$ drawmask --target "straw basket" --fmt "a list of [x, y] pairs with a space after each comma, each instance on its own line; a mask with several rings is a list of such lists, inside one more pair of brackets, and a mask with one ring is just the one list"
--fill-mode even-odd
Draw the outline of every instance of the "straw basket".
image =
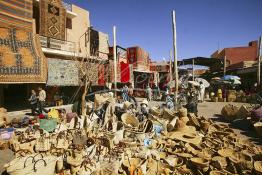
[[163, 116], [162, 114], [163, 118], [170, 120], [171, 120], [175, 117], [175, 113], [167, 108], [164, 108], [163, 111]]
[[159, 116], [161, 113], [160, 109], [156, 107], [153, 107], [149, 109], [149, 113], [155, 116]]
[[237, 113], [237, 118], [246, 118], [250, 116], [250, 112], [245, 105], [242, 105], [239, 109]]
[[187, 109], [186, 108], [183, 108], [179, 109], [178, 113], [179, 111], [179, 116], [180, 118], [185, 117], [187, 117]]
[[195, 157], [190, 159], [193, 165], [195, 165], [197, 167], [201, 168], [205, 168], [209, 166], [209, 161], [206, 159]]
[[229, 104], [228, 104], [224, 106], [221, 111], [222, 116], [227, 120], [230, 121], [234, 120], [236, 118], [238, 110], [239, 110], [239, 108], [233, 105]]
[[258, 123], [257, 121], [254, 125], [254, 127], [257, 133], [261, 136], [262, 136], [262, 123], [260, 120]]
[[254, 164], [254, 168], [257, 175], [262, 175], [262, 161], [255, 161]]
[[137, 118], [134, 116], [128, 113], [123, 113], [125, 114], [122, 114], [121, 118], [123, 123], [127, 126], [136, 127], [138, 127], [139, 126], [139, 122]]

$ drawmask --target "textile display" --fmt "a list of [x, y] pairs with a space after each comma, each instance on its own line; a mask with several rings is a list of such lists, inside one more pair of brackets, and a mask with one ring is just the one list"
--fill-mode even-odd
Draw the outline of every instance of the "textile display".
[[99, 33], [99, 58], [106, 59], [108, 59], [109, 49], [109, 42], [108, 35], [104, 33], [100, 32]]
[[121, 71], [121, 82], [125, 83], [130, 81], [130, 73], [129, 64], [127, 64], [123, 62], [120, 63]]
[[102, 64], [101, 63], [98, 67], [98, 85], [105, 85], [105, 66]]
[[[92, 83], [92, 85], [97, 85], [98, 83], [98, 71], [99, 73], [98, 68], [99, 64], [94, 62], [86, 62], [85, 67], [86, 65], [86, 74], [89, 79]], [[80, 70], [80, 74], [79, 78], [80, 84], [82, 84], [81, 79], [83, 76], [81, 71]]]
[[79, 74], [78, 70], [79, 66], [79, 62], [70, 60], [64, 60], [58, 59], [48, 58], [48, 76], [47, 85], [50, 86], [78, 86], [79, 84]]
[[65, 34], [66, 22], [66, 10], [63, 5], [61, 0], [40, 0], [40, 35], [62, 40], [65, 40]]
[[3, 27], [17, 28], [29, 31], [30, 32], [32, 32], [32, 26], [33, 28], [32, 21], [32, 0], [0, 0], [0, 26]]
[[28, 32], [23, 30], [12, 28], [13, 29], [4, 28], [0, 28], [0, 82], [3, 83], [8, 82], [19, 83], [17, 82], [24, 83], [46, 83], [47, 71], [46, 59], [42, 52], [39, 37], [38, 35], [33, 36], [32, 32]]
[[96, 31], [92, 29], [90, 31], [90, 55], [93, 56], [98, 56], [99, 46], [99, 35], [98, 31]]

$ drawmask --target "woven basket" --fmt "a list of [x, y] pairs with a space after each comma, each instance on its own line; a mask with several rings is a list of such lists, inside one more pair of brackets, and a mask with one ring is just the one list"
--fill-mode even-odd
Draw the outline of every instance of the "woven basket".
[[124, 113], [123, 115], [122, 113], [121, 119], [122, 121], [126, 126], [137, 127], [139, 126], [139, 123], [138, 119], [134, 116], [128, 113]]
[[238, 110], [239, 110], [239, 108], [233, 105], [229, 104], [226, 105], [222, 108], [221, 113], [224, 118], [229, 121], [231, 121], [235, 119], [236, 119]]
[[186, 108], [182, 108], [178, 110], [179, 116], [180, 118], [185, 117], [187, 117], [187, 109]]
[[209, 161], [206, 159], [195, 157], [190, 159], [193, 165], [194, 165], [200, 168], [205, 168], [209, 166]]
[[254, 125], [254, 127], [258, 135], [259, 134], [261, 137], [262, 135], [262, 123], [260, 120], [258, 123], [257, 121]]
[[262, 161], [255, 161], [254, 164], [254, 168], [257, 175], [262, 175]]

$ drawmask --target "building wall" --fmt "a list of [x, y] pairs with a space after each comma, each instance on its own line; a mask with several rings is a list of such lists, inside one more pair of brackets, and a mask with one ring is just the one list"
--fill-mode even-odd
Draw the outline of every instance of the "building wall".
[[[72, 19], [72, 29], [67, 29], [67, 41], [71, 41], [76, 43], [76, 52], [85, 57], [85, 56], [89, 55], [89, 43], [87, 43], [87, 47], [85, 47], [85, 41], [86, 41], [84, 33], [87, 31], [88, 31], [88, 27], [90, 27], [89, 13], [88, 11], [77, 6], [73, 4], [72, 5], [72, 12], [77, 14], [77, 16]], [[81, 49], [81, 53], [80, 51]]]
[[211, 57], [216, 58], [224, 58], [226, 55], [226, 59], [229, 60], [230, 64], [230, 65], [242, 62], [243, 61], [253, 61], [257, 60], [258, 45], [257, 41], [253, 41], [249, 43], [249, 46], [245, 47], [241, 47], [225, 48], [221, 51], [217, 51], [212, 54]]

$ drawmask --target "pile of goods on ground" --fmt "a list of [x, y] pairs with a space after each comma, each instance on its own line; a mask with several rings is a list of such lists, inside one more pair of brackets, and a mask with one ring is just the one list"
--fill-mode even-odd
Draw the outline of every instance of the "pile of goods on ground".
[[262, 136], [262, 107], [260, 106], [254, 107], [254, 108], [243, 105], [240, 107], [235, 106], [231, 104], [227, 104], [222, 108], [221, 113], [222, 117], [227, 121], [232, 123], [232, 124], [238, 128], [245, 130], [248, 130], [252, 128], [253, 127], [257, 133], [258, 134], [261, 136]]
[[182, 175], [189, 174], [249, 174], [262, 173], [262, 149], [246, 140], [237, 136], [227, 125], [214, 123], [213, 121], [196, 115], [192, 113], [187, 113], [186, 109], [182, 108], [177, 111], [172, 111], [166, 108], [154, 107], [150, 108], [148, 116], [142, 117], [128, 111], [121, 114], [118, 112], [114, 111], [115, 107], [114, 99], [110, 99], [99, 105], [98, 110], [103, 108], [104, 113], [103, 118], [96, 109], [84, 116], [80, 116], [70, 113], [59, 113], [59, 117], [55, 118], [51, 115], [49, 117], [56, 120], [57, 123], [51, 122], [47, 119], [49, 123], [42, 124], [38, 123], [30, 124], [26, 127], [15, 129], [12, 136], [9, 140], [9, 147], [15, 152], [15, 158], [4, 166], [8, 174], [42, 174], [49, 175], [56, 174], [124, 174], [137, 175], [174, 174]]

